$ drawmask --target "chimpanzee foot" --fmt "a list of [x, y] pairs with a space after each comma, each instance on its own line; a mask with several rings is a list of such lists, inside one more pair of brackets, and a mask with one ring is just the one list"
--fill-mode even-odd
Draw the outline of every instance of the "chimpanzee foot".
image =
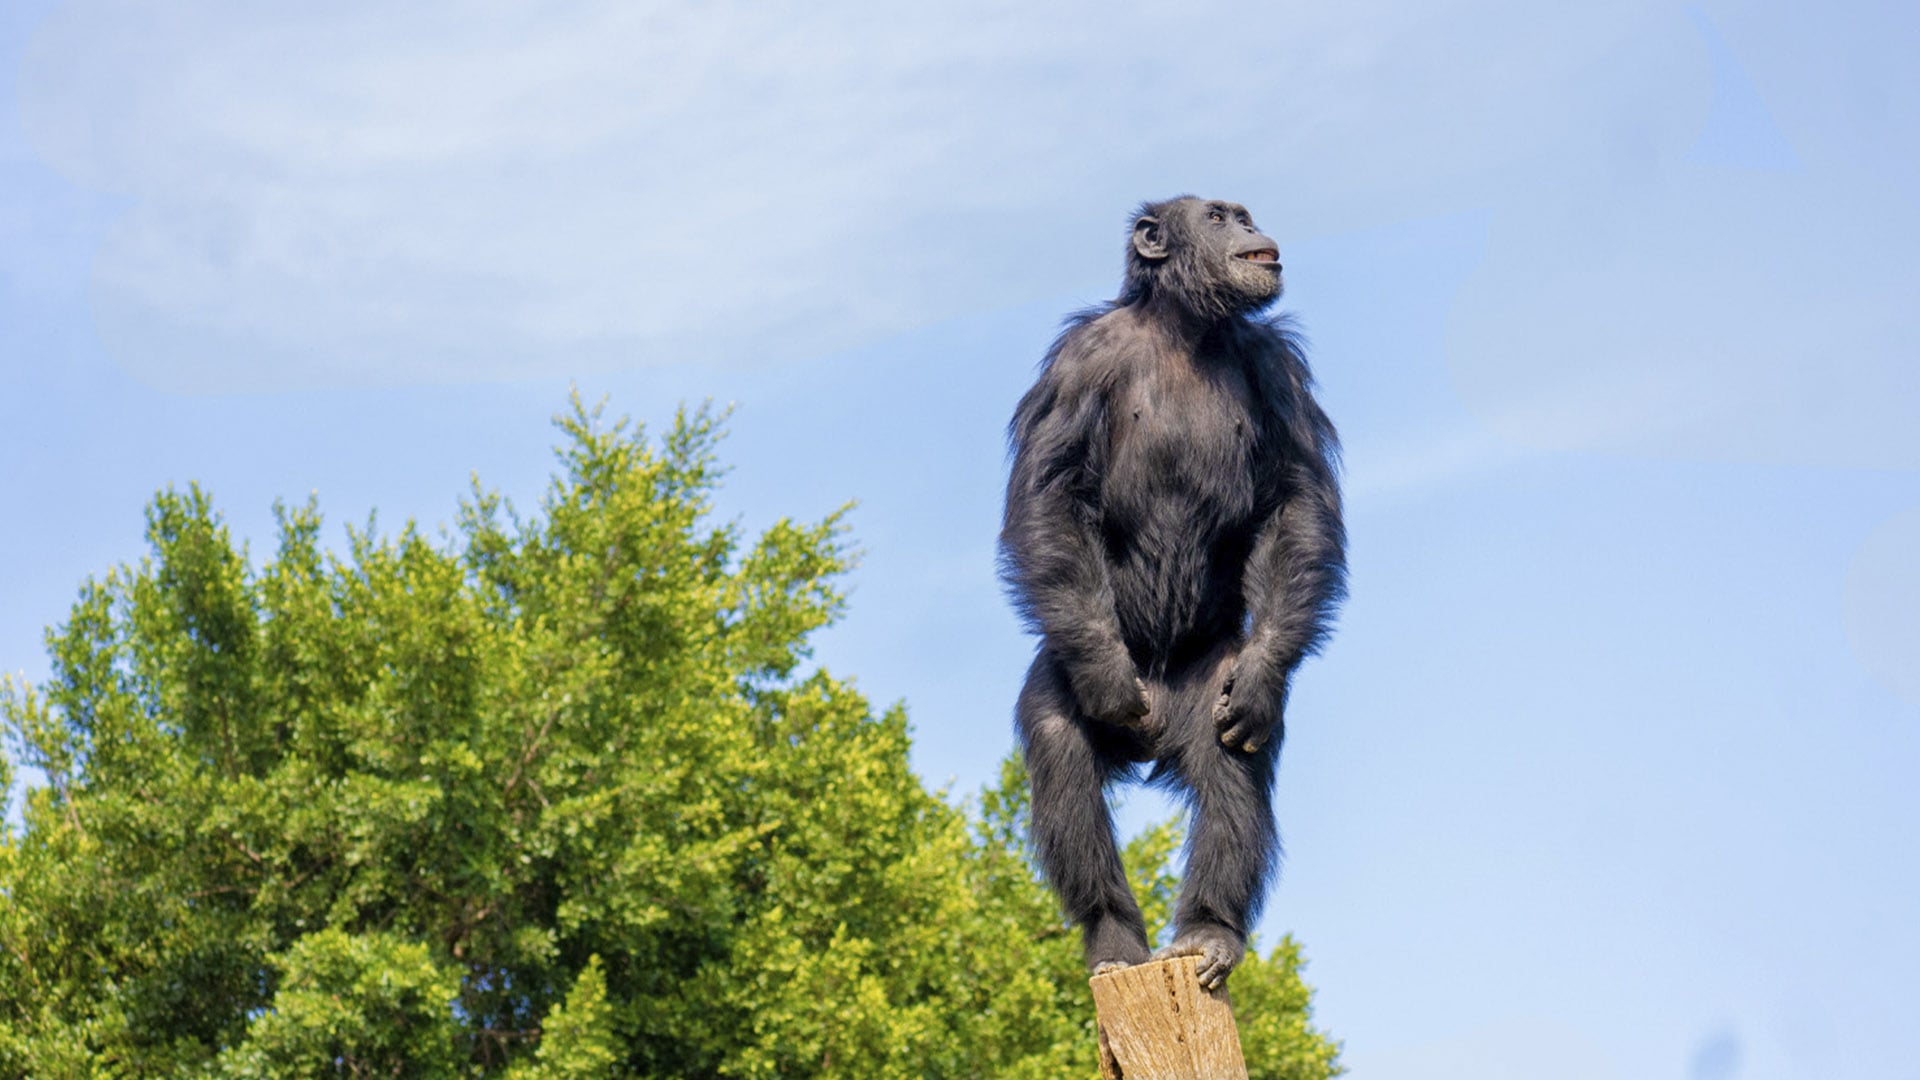
[[1184, 956], [1200, 957], [1196, 972], [1199, 983], [1206, 989], [1213, 990], [1223, 986], [1228, 975], [1244, 959], [1245, 943], [1241, 935], [1219, 924], [1200, 924], [1182, 931], [1172, 943], [1154, 953], [1151, 959], [1160, 960]]
[[1091, 974], [1098, 975], [1146, 962], [1150, 958], [1143, 931], [1126, 925], [1118, 920], [1109, 918], [1088, 927], [1085, 936], [1087, 966]]

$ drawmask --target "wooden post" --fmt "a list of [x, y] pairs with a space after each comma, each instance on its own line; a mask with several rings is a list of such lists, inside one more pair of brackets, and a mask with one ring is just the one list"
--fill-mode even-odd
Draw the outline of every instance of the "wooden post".
[[1244, 1080], [1248, 1077], [1227, 991], [1201, 989], [1196, 976], [1198, 958], [1189, 956], [1137, 965], [1091, 978], [1100, 1038], [1100, 1061], [1102, 1080]]

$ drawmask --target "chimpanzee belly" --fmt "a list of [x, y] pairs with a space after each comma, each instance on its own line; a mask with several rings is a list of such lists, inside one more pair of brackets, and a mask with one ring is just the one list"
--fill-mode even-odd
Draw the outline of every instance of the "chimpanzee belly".
[[1149, 378], [1134, 388], [1116, 425], [1102, 495], [1106, 556], [1121, 632], [1143, 672], [1152, 678], [1199, 658], [1219, 643], [1238, 639], [1244, 618], [1243, 573], [1258, 519], [1255, 442], [1244, 383], [1238, 376]]

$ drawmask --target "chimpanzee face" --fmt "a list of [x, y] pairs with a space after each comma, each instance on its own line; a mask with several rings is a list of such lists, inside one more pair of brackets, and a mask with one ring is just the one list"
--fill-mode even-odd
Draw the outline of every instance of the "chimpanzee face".
[[1135, 220], [1132, 254], [1154, 281], [1156, 289], [1173, 291], [1191, 310], [1221, 317], [1260, 308], [1278, 298], [1284, 287], [1276, 243], [1257, 229], [1248, 211], [1240, 204], [1187, 197], [1150, 206]]

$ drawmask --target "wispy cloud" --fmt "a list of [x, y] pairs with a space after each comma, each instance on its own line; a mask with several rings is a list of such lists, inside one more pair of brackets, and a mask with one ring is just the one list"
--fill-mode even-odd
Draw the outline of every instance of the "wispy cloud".
[[[505, 378], [672, 362], [730, 364], [817, 356], [955, 315], [1055, 293], [1062, 282], [1111, 280], [1123, 213], [1138, 198], [1181, 190], [1220, 192], [1253, 204], [1283, 239], [1468, 208], [1490, 214], [1486, 258], [1456, 305], [1447, 346], [1458, 391], [1486, 428], [1515, 447], [1909, 467], [1920, 463], [1909, 407], [1920, 394], [1908, 253], [1920, 245], [1920, 212], [1898, 180], [1920, 161], [1914, 117], [1891, 104], [1920, 91], [1892, 32], [1867, 47], [1819, 14], [1723, 15], [1653, 1], [1549, 12], [1514, 0], [1458, 0], [1436, 6], [991, 4], [938, 0], [886, 18], [864, 4], [566, 5], [345, 4], [316, 14], [214, 1], [69, 0], [40, 30], [22, 73], [23, 120], [42, 154], [76, 179], [133, 200], [101, 248], [92, 280], [98, 329], [121, 364], [153, 384], [197, 391]], [[1470, 432], [1441, 455], [1462, 468], [1512, 455]], [[1846, 47], [1845, 61], [1803, 66], [1795, 57]], [[1802, 72], [1849, 71], [1847, 87]]]
[[[1701, 80], [1665, 57], [1680, 15], [1651, 2], [1544, 15], [1533, 5], [1466, 0], [1417, 10], [1379, 2], [1339, 5], [922, 4], [893, 14], [855, 3], [647, 5], [329, 5], [324, 15], [207, 0], [161, 5], [71, 0], [41, 30], [23, 70], [23, 115], [39, 149], [74, 178], [136, 200], [98, 258], [94, 300], [103, 337], [126, 368], [163, 387], [204, 390], [504, 377], [692, 359], [721, 363], [816, 354], [954, 314], [1110, 277], [1121, 217], [1135, 199], [1185, 189], [1221, 192], [1257, 205], [1283, 236], [1328, 231], [1485, 200], [1518, 176], [1565, 174], [1604, 149], [1605, 132]], [[1617, 91], [1601, 64], [1622, 57], [1654, 73]]]

